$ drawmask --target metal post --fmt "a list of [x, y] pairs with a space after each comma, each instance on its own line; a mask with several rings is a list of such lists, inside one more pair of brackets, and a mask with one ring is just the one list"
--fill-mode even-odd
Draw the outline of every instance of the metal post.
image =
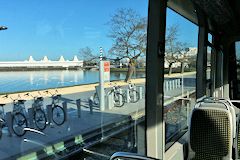
[[90, 114], [93, 114], [93, 99], [92, 95], [89, 99], [89, 102]]
[[104, 87], [104, 62], [102, 61], [103, 53], [101, 46], [100, 48], [100, 56], [99, 71], [99, 79], [100, 93], [99, 97], [100, 103], [100, 111], [104, 111], [105, 109], [105, 100], [104, 96], [105, 98]]
[[169, 81], [166, 81], [166, 91], [170, 90], [169, 89]]
[[173, 80], [175, 81], [175, 89], [179, 88], [178, 87], [178, 80], [177, 82], [178, 79]]
[[108, 100], [107, 98], [108, 102], [107, 100], [108, 104], [108, 108], [110, 111], [113, 107], [114, 106], [113, 101], [113, 93], [109, 94], [108, 95]]
[[182, 80], [178, 79], [178, 88], [182, 87], [181, 86], [181, 81]]
[[47, 112], [48, 123], [51, 125], [52, 123], [52, 105], [51, 104], [46, 106]]
[[130, 98], [129, 93], [129, 89], [127, 87], [126, 94], [126, 103], [130, 103], [130, 99], [129, 96]]
[[[122, 100], [122, 96], [120, 96], [119, 99], [120, 104], [122, 104], [123, 98]], [[122, 89], [120, 87], [119, 92], [121, 95], [122, 93]]]
[[176, 89], [175, 84], [175, 80], [172, 80], [172, 84], [173, 90]]
[[138, 86], [139, 99], [143, 99], [143, 90], [142, 86]]
[[[133, 91], [133, 99], [135, 103], [136, 101], [136, 96], [137, 96], [135, 91], [134, 93]], [[136, 91], [136, 86], [134, 86], [133, 89], [134, 90]]]
[[76, 101], [77, 107], [77, 114], [78, 118], [81, 118], [81, 99], [77, 99]]
[[169, 80], [169, 90], [172, 90], [172, 82], [173, 81]]
[[189, 100], [187, 106], [187, 126], [189, 126], [189, 123], [190, 119], [189, 121], [190, 115], [189, 117], [190, 114], [191, 109], [192, 111], [191, 107], [192, 108], [191, 104], [191, 100], [189, 95], [189, 91], [187, 91], [187, 99]]
[[68, 119], [67, 106], [67, 102], [65, 100], [62, 104], [65, 115], [65, 121], [69, 120]]

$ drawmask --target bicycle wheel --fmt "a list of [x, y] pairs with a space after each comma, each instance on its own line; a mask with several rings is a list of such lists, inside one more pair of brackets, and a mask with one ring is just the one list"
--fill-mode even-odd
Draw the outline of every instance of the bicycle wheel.
[[130, 102], [133, 103], [135, 103], [139, 101], [139, 92], [135, 90], [130, 90], [129, 93]]
[[27, 132], [23, 129], [26, 128], [28, 125], [27, 120], [24, 114], [20, 112], [16, 112], [18, 113], [13, 114], [12, 119], [12, 128], [14, 133], [18, 136], [22, 136]]
[[98, 105], [97, 106], [100, 104], [98, 95], [96, 94], [98, 93], [94, 93], [93, 101], [94, 105]]
[[36, 127], [40, 130], [44, 130], [46, 127], [46, 122], [47, 120], [45, 112], [41, 109], [37, 109], [34, 114], [34, 119]]
[[124, 97], [122, 94], [118, 93], [114, 93], [114, 106], [119, 107], [121, 107], [125, 104]]
[[62, 125], [65, 121], [65, 113], [62, 107], [58, 105], [54, 105], [54, 107], [52, 109], [52, 118], [53, 122], [57, 125]]

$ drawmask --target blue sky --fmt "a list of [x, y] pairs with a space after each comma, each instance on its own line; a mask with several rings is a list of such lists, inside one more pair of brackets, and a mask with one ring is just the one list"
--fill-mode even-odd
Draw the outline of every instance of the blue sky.
[[[54, 60], [59, 58], [62, 54], [67, 59], [71, 59], [74, 55], [78, 55], [79, 49], [88, 46], [92, 48], [96, 53], [101, 45], [107, 53], [112, 44], [111, 39], [107, 37], [109, 26], [105, 24], [109, 21], [111, 15], [119, 8], [132, 8], [138, 12], [142, 16], [147, 16], [148, 4], [148, 0], [7, 0], [1, 1], [0, 12], [0, 25], [6, 25], [9, 29], [4, 31], [0, 31], [0, 61], [11, 60], [25, 60], [31, 55], [37, 60], [41, 59], [45, 55]], [[188, 42], [192, 46], [196, 46], [197, 42], [192, 39], [197, 39], [197, 27], [169, 10], [168, 9], [167, 26], [175, 23], [179, 25], [180, 31], [179, 37], [181, 41]]]

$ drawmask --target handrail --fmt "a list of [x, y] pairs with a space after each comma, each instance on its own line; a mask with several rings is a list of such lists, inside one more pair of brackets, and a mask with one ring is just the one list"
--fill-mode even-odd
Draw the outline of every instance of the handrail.
[[120, 158], [134, 159], [135, 160], [135, 159], [138, 160], [157, 160], [157, 159], [144, 156], [136, 154], [137, 153], [122, 152], [117, 152], [115, 153], [111, 156], [110, 160], [116, 160]]

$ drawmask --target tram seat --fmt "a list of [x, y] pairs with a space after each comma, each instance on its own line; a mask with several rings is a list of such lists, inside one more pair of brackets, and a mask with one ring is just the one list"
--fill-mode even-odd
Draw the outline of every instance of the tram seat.
[[236, 135], [236, 155], [235, 153], [236, 157], [235, 155], [236, 159], [239, 159], [240, 157], [240, 114], [238, 114], [237, 119]]
[[189, 139], [189, 152], [188, 159], [197, 159], [201, 160], [206, 159], [221, 159], [228, 160], [232, 159], [232, 155], [233, 151], [232, 151], [234, 139], [236, 134], [236, 118], [235, 111], [232, 104], [225, 100], [209, 100], [204, 100], [196, 104], [192, 112], [190, 120]]

